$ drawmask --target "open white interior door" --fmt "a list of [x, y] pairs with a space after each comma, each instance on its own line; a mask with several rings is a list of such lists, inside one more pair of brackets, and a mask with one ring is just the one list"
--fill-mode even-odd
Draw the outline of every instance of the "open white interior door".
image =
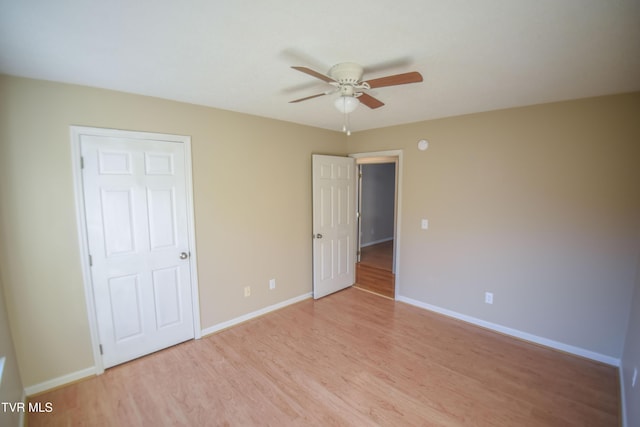
[[317, 299], [350, 286], [355, 283], [355, 269], [357, 245], [356, 232], [356, 216], [355, 203], [356, 175], [355, 162], [354, 158], [320, 155], [312, 155], [313, 195], [313, 297]]

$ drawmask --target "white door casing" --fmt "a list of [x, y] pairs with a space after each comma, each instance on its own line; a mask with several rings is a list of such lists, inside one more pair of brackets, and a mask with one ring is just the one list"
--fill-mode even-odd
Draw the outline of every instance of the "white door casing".
[[395, 276], [395, 299], [399, 298], [401, 290], [401, 273], [399, 268], [401, 255], [400, 250], [401, 246], [402, 226], [402, 188], [403, 166], [403, 150], [390, 150], [388, 151], [366, 152], [350, 154], [349, 156], [355, 159], [358, 165], [364, 164], [396, 162], [396, 194], [394, 242], [393, 267], [393, 272]]
[[91, 324], [93, 319], [92, 334], [100, 356], [95, 368], [98, 374], [104, 369], [195, 337], [200, 338], [199, 329], [190, 179], [190, 154], [188, 137], [72, 127], [73, 143], [81, 158], [81, 199], [83, 210], [79, 214], [84, 231], [81, 235], [89, 262], [85, 276], [91, 283], [86, 289]]
[[313, 295], [315, 299], [319, 298], [353, 285], [355, 281], [355, 268], [357, 244], [356, 239], [356, 200], [355, 196], [356, 180], [355, 162], [353, 158], [321, 155], [312, 155], [313, 225]]
[[356, 160], [357, 185], [356, 183], [356, 252], [356, 263], [361, 262], [362, 220], [362, 165], [358, 164]]

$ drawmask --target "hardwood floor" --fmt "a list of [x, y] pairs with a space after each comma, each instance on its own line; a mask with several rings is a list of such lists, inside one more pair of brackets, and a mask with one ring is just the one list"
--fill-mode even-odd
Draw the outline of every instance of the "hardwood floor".
[[395, 298], [395, 276], [393, 273], [393, 240], [361, 248], [361, 259], [356, 265], [356, 282], [355, 286], [361, 289], [391, 298]]
[[199, 426], [315, 426], [342, 425], [365, 426], [619, 426], [618, 376], [616, 368], [531, 344], [414, 307], [353, 289], [348, 289], [319, 300], [307, 300], [196, 341], [191, 341], [108, 370], [105, 374], [32, 398], [31, 402], [52, 402], [53, 413], [32, 413], [28, 415], [28, 426], [161, 426], [170, 425]]
[[384, 270], [391, 271], [393, 270], [393, 254], [394, 240], [388, 241], [369, 246], [361, 247], [361, 256], [360, 263], [364, 265], [370, 265]]
[[395, 277], [391, 271], [375, 267], [367, 264], [357, 263], [356, 266], [356, 280], [355, 287], [364, 290], [393, 299], [395, 298]]

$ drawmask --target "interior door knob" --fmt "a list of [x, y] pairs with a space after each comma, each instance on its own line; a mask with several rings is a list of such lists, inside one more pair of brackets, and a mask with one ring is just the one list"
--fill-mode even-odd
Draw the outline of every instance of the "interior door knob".
[[324, 238], [323, 237], [323, 235], [319, 233], [314, 236], [314, 237], [318, 239]]
[[182, 252], [180, 255], [180, 259], [182, 259], [183, 260], [188, 258], [189, 256], [186, 252]]

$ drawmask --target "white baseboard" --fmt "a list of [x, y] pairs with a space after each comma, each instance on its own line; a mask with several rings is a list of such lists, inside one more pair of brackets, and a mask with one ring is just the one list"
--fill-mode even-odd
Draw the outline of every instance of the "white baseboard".
[[380, 239], [375, 241], [364, 243], [361, 244], [361, 247], [366, 247], [382, 243], [394, 240], [393, 236], [388, 238]]
[[450, 317], [507, 335], [565, 352], [583, 357], [610, 365], [620, 367], [621, 359], [605, 355], [585, 349], [549, 339], [486, 321], [426, 303], [399, 295], [396, 300]]
[[310, 298], [312, 297], [312, 293], [307, 293], [273, 305], [264, 308], [238, 317], [209, 327], [202, 330], [202, 337], [228, 328], [268, 313], [285, 307]]
[[[25, 397], [32, 396], [73, 382], [97, 374], [96, 367], [89, 367], [84, 369], [31, 386], [25, 387], [24, 391]], [[276, 310], [312, 297], [312, 293], [308, 293], [264, 308], [202, 330], [202, 336], [210, 334]]]
[[42, 382], [31, 386], [25, 387], [25, 394], [27, 397], [53, 389], [90, 376], [96, 375], [96, 371], [95, 367], [90, 367], [66, 375]]

